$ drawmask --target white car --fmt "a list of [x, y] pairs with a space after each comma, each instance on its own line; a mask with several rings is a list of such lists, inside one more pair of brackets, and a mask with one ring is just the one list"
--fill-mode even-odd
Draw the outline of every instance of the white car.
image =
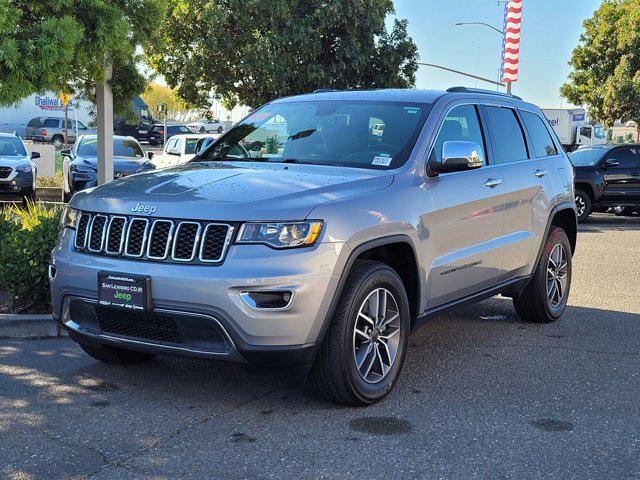
[[214, 132], [221, 133], [224, 131], [224, 126], [220, 120], [214, 120], [210, 121], [206, 120], [194, 122], [187, 124], [187, 127], [194, 132], [201, 133], [201, 134]]
[[164, 168], [177, 165], [186, 162], [194, 157], [202, 148], [202, 143], [207, 143], [218, 138], [219, 134], [182, 134], [172, 136], [165, 145], [162, 153], [155, 155], [152, 159], [152, 163], [159, 168]]

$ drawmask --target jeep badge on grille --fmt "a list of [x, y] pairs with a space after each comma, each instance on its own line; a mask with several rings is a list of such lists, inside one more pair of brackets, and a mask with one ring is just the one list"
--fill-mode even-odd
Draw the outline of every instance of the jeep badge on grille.
[[157, 211], [157, 207], [152, 205], [144, 205], [140, 203], [139, 203], [135, 206], [131, 208], [132, 212], [135, 212], [147, 214], [152, 214], [156, 212]]

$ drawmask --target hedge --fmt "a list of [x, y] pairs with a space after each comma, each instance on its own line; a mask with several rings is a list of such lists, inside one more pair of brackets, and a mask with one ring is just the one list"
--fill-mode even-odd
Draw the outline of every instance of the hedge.
[[57, 207], [49, 207], [41, 203], [28, 203], [26, 207], [10, 207], [4, 210], [0, 216], [0, 288], [8, 293], [11, 298], [9, 306], [10, 311], [19, 313], [37, 304], [51, 309], [48, 276], [48, 267], [51, 253], [55, 246], [58, 238], [61, 209]]

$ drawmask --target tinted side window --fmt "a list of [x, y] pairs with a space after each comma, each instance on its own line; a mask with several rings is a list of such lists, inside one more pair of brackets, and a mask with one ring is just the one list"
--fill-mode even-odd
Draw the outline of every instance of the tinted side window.
[[58, 128], [59, 126], [59, 120], [57, 119], [53, 119], [49, 118], [51, 119], [45, 119], [43, 126], [49, 128]]
[[28, 122], [27, 127], [35, 128], [39, 128], [41, 127], [41, 123], [39, 118], [37, 117], [32, 119]]
[[619, 162], [621, 165], [617, 168], [622, 168], [635, 169], [637, 166], [637, 156], [635, 150], [630, 148], [623, 148], [615, 151], [611, 153], [608, 159], [613, 159]]
[[521, 111], [522, 118], [531, 140], [533, 152], [537, 158], [555, 155], [558, 153], [551, 136], [548, 131], [542, 119], [538, 115], [525, 111]]
[[489, 127], [491, 134], [495, 164], [501, 164], [529, 159], [528, 158], [527, 151], [522, 129], [516, 115], [515, 111], [509, 108], [493, 107], [487, 107], [486, 109], [489, 121]]
[[474, 142], [481, 146], [486, 156], [486, 151], [484, 141], [476, 107], [472, 105], [463, 105], [454, 108], [449, 112], [442, 125], [434, 146], [431, 156], [430, 161], [441, 161], [443, 144], [448, 141], [465, 141]]

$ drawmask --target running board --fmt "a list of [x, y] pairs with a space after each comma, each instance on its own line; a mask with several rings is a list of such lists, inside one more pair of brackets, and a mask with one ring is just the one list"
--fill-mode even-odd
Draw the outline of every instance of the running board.
[[479, 302], [497, 295], [503, 293], [507, 292], [512, 295], [520, 293], [527, 285], [531, 277], [519, 277], [514, 279], [501, 283], [494, 287], [484, 290], [463, 298], [434, 308], [425, 312], [418, 316], [413, 326], [414, 331], [420, 328], [429, 320], [435, 317], [446, 314], [459, 308]]

